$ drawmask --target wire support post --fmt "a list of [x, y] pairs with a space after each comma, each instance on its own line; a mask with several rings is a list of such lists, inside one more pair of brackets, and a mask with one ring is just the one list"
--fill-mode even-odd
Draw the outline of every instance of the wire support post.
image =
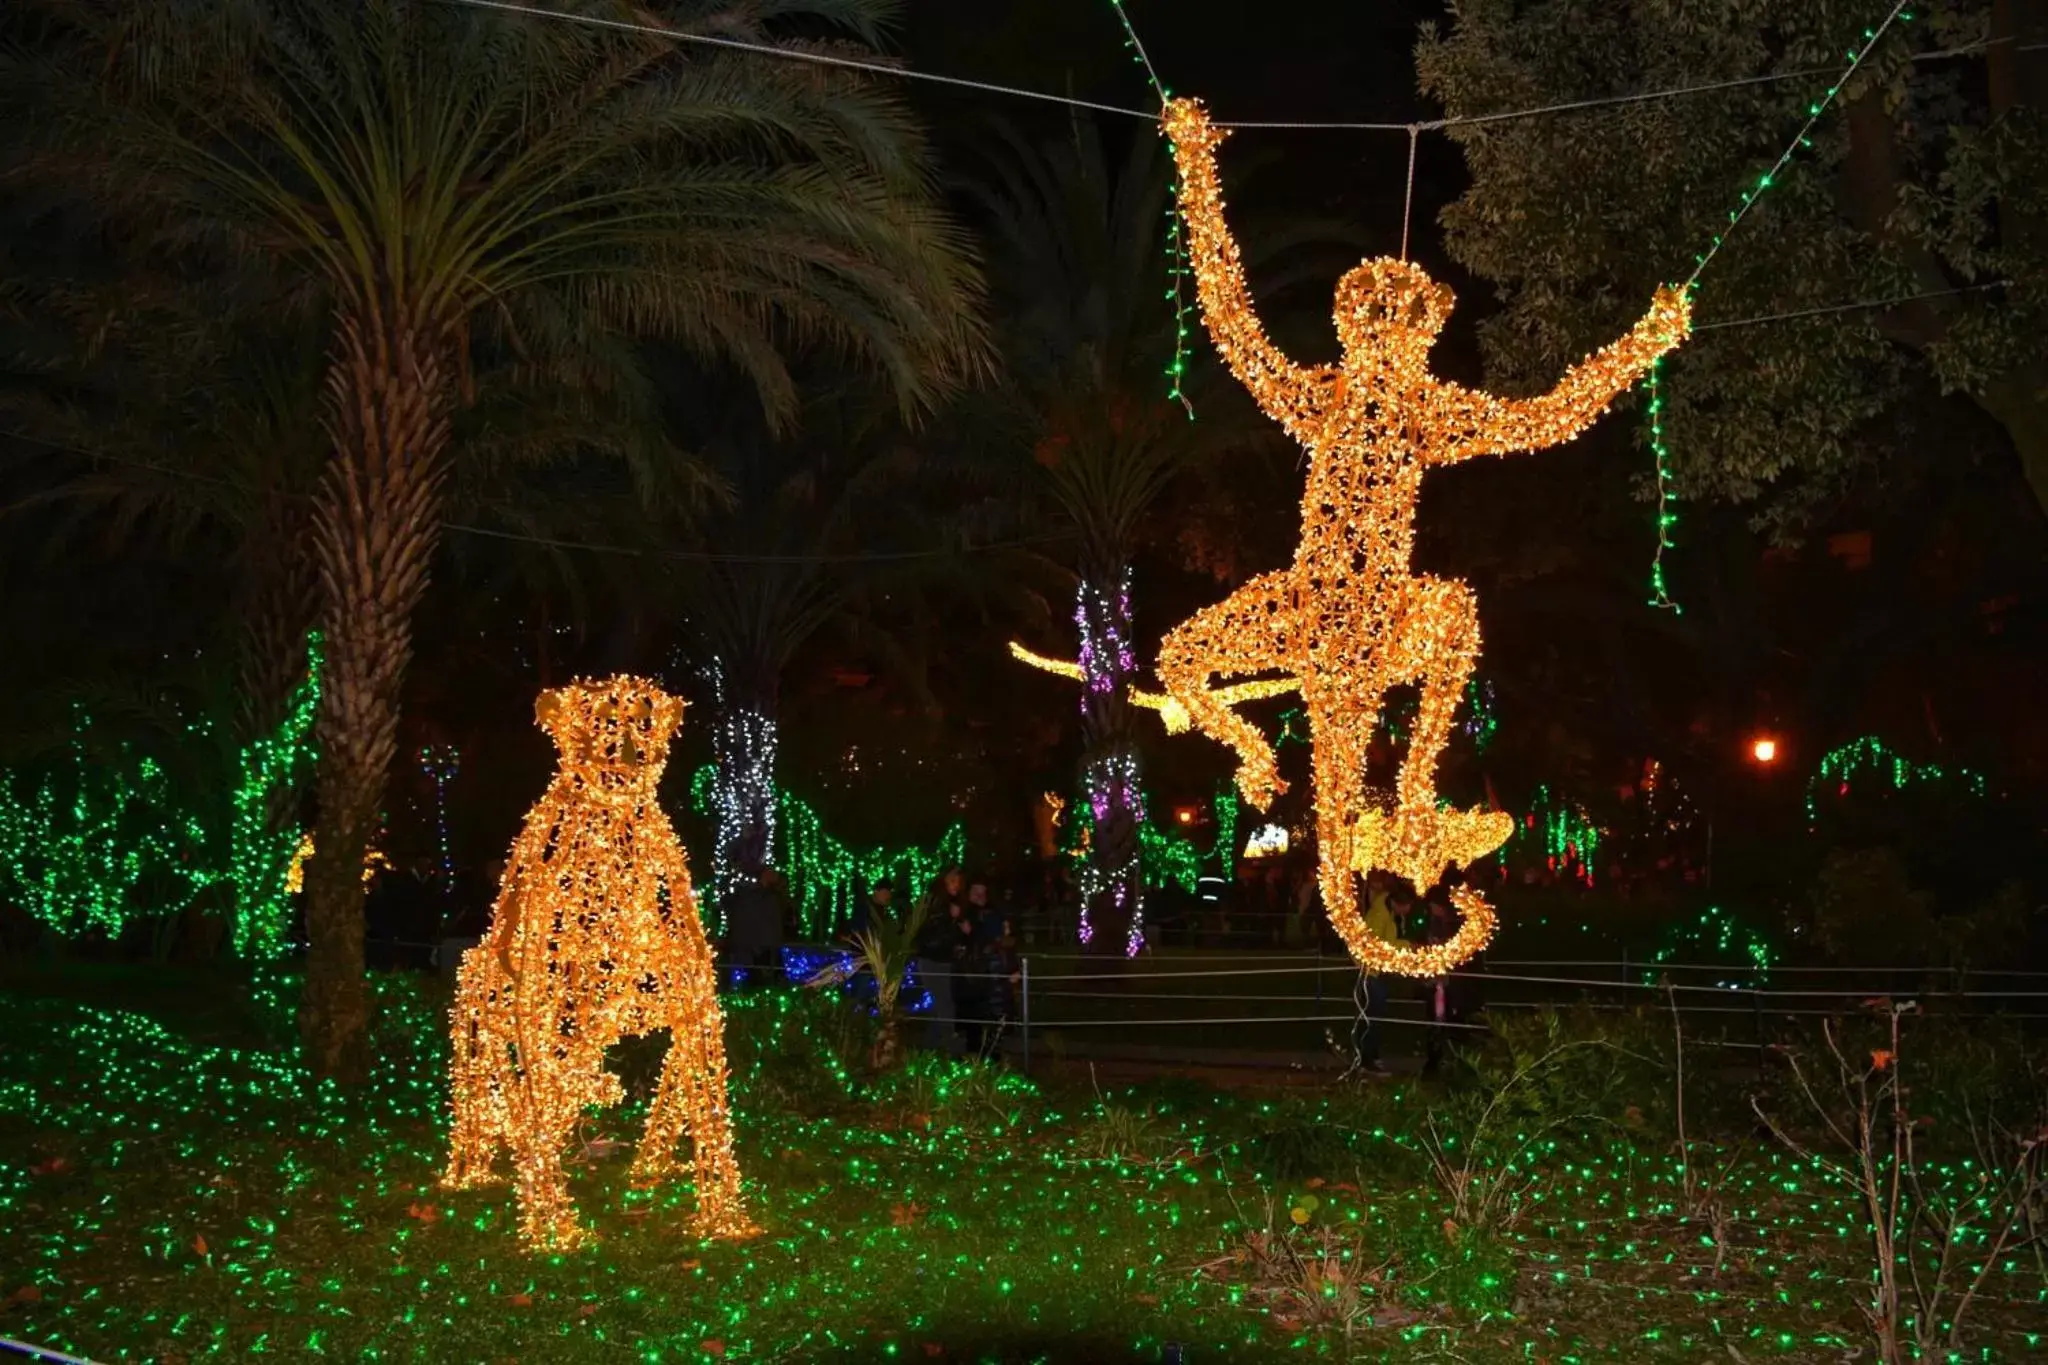
[[1402, 225], [1400, 259], [1405, 263], [1409, 254], [1416, 167], [1419, 137], [1424, 125], [1418, 123], [1407, 124], [1408, 140], [1408, 154]]
[[1020, 957], [1019, 983], [1020, 987], [1020, 1033], [1023, 1073], [1029, 1076], [1032, 1067], [1031, 1046], [1031, 966], [1029, 956]]

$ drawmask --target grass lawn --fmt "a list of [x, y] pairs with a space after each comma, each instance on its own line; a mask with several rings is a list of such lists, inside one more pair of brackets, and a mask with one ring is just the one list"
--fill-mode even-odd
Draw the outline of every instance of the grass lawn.
[[[1572, 1128], [1519, 1121], [1507, 1191], [1520, 1216], [1497, 1232], [1461, 1225], [1419, 1142], [1431, 1111], [1447, 1124], [1478, 1112], [1467, 1093], [1393, 1084], [1313, 1092], [1224, 1093], [1169, 1079], [1108, 1093], [928, 1058], [873, 1082], [844, 1069], [862, 1023], [841, 1001], [784, 991], [739, 998], [728, 1009], [742, 1160], [761, 1238], [734, 1246], [690, 1241], [686, 1187], [634, 1194], [604, 1139], [632, 1139], [638, 1107], [591, 1116], [574, 1193], [600, 1244], [570, 1257], [527, 1257], [515, 1242], [509, 1189], [447, 1194], [434, 1186], [445, 1152], [445, 994], [424, 978], [380, 978], [379, 1063], [368, 1091], [347, 1094], [310, 1083], [287, 1042], [266, 1043], [222, 982], [155, 973], [147, 990], [118, 978], [15, 980], [0, 1003], [0, 1334], [106, 1361], [252, 1357], [459, 1361], [947, 1360], [1160, 1361], [1175, 1342], [1188, 1362], [1306, 1358], [1474, 1361], [1842, 1360], [1867, 1343], [1859, 1311], [1870, 1264], [1854, 1206], [1798, 1160], [1748, 1141], [1720, 1182], [1717, 1221], [1681, 1217], [1677, 1160], [1649, 1095], [1614, 1100], [1614, 1122]], [[2048, 1318], [2031, 1254], [1993, 1271], [1967, 1334], [1970, 1361], [2037, 1359]], [[652, 1081], [658, 1043], [620, 1055], [629, 1093]], [[1505, 1169], [1481, 1151], [1484, 1179]]]

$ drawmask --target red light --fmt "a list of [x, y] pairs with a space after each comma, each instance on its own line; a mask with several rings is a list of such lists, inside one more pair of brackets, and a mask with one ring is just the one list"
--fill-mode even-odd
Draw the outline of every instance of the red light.
[[1754, 759], [1761, 764], [1770, 764], [1776, 761], [1778, 754], [1778, 746], [1775, 739], [1767, 737], [1760, 737], [1753, 742], [1751, 752]]

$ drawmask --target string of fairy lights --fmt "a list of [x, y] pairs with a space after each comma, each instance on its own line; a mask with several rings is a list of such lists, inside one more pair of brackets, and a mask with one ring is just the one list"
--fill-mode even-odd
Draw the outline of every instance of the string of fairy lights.
[[232, 800], [231, 870], [236, 900], [233, 930], [234, 951], [252, 960], [273, 961], [283, 956], [291, 917], [290, 896], [300, 876], [309, 842], [293, 811], [277, 819], [278, 807], [290, 805], [306, 782], [318, 757], [312, 738], [319, 705], [324, 654], [322, 634], [315, 630], [307, 635], [305, 673], [288, 701], [286, 713], [274, 731], [252, 743], [238, 758], [239, 779]]
[[1967, 767], [1918, 762], [1900, 754], [1877, 735], [1866, 735], [1834, 748], [1824, 755], [1807, 783], [1805, 806], [1809, 826], [1818, 827], [1825, 797], [1837, 802], [1848, 799], [1858, 784], [1871, 780], [1895, 793], [1930, 788], [1961, 791], [1980, 800], [1988, 795], [1988, 786], [1983, 775]]
[[[91, 715], [76, 707], [64, 762], [39, 775], [11, 771], [0, 775], [0, 887], [37, 921], [68, 939], [96, 933], [117, 939], [133, 922], [168, 921], [208, 897], [224, 900], [231, 948], [238, 958], [257, 964], [275, 961], [286, 952], [296, 881], [306, 848], [296, 805], [315, 757], [311, 734], [319, 697], [322, 643], [317, 631], [306, 642], [306, 670], [274, 728], [240, 748], [234, 756], [235, 781], [224, 810], [214, 802], [181, 800], [165, 762], [127, 742], [99, 743]], [[209, 722], [186, 726], [187, 737], [205, 746], [213, 743]]]
[[[1095, 908], [1104, 906], [1125, 928], [1125, 955], [1134, 957], [1144, 946], [1145, 830], [1148, 820], [1136, 757], [1120, 727], [1102, 726], [1101, 746], [1084, 759], [1080, 794], [1096, 835], [1079, 867], [1080, 918], [1078, 935], [1085, 946], [1095, 941]], [[1125, 567], [1114, 586], [1107, 591], [1084, 579], [1077, 586], [1073, 617], [1078, 639], [1077, 677], [1083, 682], [1078, 705], [1083, 726], [1113, 707], [1119, 693], [1129, 693], [1129, 679], [1137, 672], [1130, 569]], [[1105, 831], [1136, 830], [1136, 840], [1118, 840]]]
[[[855, 918], [860, 897], [886, 878], [910, 898], [924, 894], [946, 866], [965, 864], [967, 853], [965, 825], [955, 821], [929, 846], [855, 848], [831, 833], [817, 810], [786, 787], [777, 786], [774, 799], [782, 851], [776, 867], [786, 876], [795, 900], [799, 929], [814, 942], [830, 939], [844, 930]], [[698, 814], [723, 819], [719, 802], [720, 783], [716, 763], [698, 768], [691, 781], [691, 804]]]

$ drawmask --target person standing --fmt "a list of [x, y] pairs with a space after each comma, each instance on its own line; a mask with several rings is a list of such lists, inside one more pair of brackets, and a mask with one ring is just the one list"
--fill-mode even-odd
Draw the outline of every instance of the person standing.
[[955, 996], [963, 1022], [962, 1029], [968, 1047], [978, 1055], [986, 1054], [994, 1038], [993, 1024], [999, 1013], [998, 966], [990, 961], [997, 942], [1005, 931], [1007, 918], [992, 905], [986, 879], [976, 878], [968, 883], [966, 913], [972, 925], [961, 961], [956, 964]]
[[725, 953], [730, 965], [740, 970], [747, 984], [761, 984], [773, 979], [779, 970], [783, 933], [783, 912], [779, 893], [780, 877], [773, 869], [760, 868], [729, 897], [725, 905]]
[[[1359, 1069], [1369, 1075], [1382, 1076], [1389, 1074], [1382, 1060], [1381, 1022], [1388, 1017], [1390, 1001], [1389, 985], [1385, 974], [1361, 968], [1354, 990], [1354, 1001], [1357, 1011], [1352, 1040]], [[1399, 944], [1400, 932], [1390, 906], [1390, 889], [1384, 874], [1375, 872], [1369, 880], [1369, 901], [1364, 923], [1368, 931], [1390, 945]]]
[[[1430, 979], [1425, 988], [1425, 1002], [1430, 1024], [1423, 1074], [1432, 1077], [1438, 1071], [1449, 1040], [1449, 1032], [1464, 1020], [1463, 997], [1460, 983], [1449, 972]], [[1449, 901], [1447, 889], [1441, 885], [1431, 890], [1423, 907], [1422, 939], [1424, 943], [1434, 945], [1449, 942], [1458, 928], [1458, 914]]]
[[1018, 1019], [1021, 1000], [1021, 947], [1010, 919], [1004, 917], [999, 920], [997, 935], [984, 956], [985, 969], [991, 974], [995, 1004], [994, 1015], [999, 1025]]
[[931, 998], [927, 1046], [954, 1056], [961, 1051], [960, 1020], [955, 991], [955, 964], [966, 961], [973, 927], [965, 906], [965, 873], [959, 866], [946, 867], [927, 896], [925, 920], [919, 931], [916, 948], [917, 979]]
[[855, 907], [849, 927], [850, 932], [856, 935], [865, 932], [880, 922], [892, 921], [894, 917], [893, 901], [895, 888], [891, 880], [884, 878], [877, 881], [870, 889], [868, 896]]

